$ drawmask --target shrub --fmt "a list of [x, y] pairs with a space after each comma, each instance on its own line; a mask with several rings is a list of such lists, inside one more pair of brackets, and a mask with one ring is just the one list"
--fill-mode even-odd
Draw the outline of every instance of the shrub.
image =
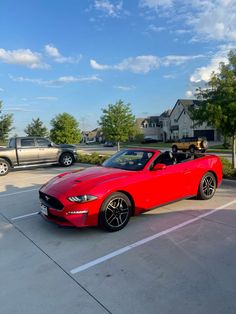
[[103, 163], [104, 161], [110, 157], [110, 156], [99, 155], [99, 154], [95, 152], [91, 154], [83, 154], [79, 155], [78, 160], [78, 162], [82, 163], [95, 164], [99, 164], [99, 165]]
[[223, 177], [226, 178], [236, 177], [236, 169], [233, 169], [232, 166], [231, 162], [228, 160], [224, 158], [221, 158], [223, 169]]

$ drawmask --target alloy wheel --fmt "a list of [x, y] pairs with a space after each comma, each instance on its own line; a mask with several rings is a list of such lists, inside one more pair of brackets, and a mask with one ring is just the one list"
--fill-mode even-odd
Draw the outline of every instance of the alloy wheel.
[[202, 191], [207, 198], [210, 198], [215, 192], [215, 187], [216, 189], [215, 182], [215, 181], [212, 176], [206, 176], [203, 181], [202, 184]]
[[130, 214], [130, 210], [129, 206], [126, 201], [126, 200], [121, 197], [117, 197], [117, 198], [112, 199], [108, 204], [105, 211], [105, 216], [106, 222], [110, 227], [119, 228], [125, 224], [129, 218]]

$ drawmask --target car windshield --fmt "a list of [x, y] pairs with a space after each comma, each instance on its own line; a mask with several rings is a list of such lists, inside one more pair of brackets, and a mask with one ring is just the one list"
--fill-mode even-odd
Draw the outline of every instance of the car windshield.
[[141, 150], [125, 150], [117, 153], [102, 164], [102, 166], [112, 168], [116, 168], [126, 170], [136, 171], [141, 170], [143, 169], [149, 160], [150, 160], [154, 153], [149, 151]]

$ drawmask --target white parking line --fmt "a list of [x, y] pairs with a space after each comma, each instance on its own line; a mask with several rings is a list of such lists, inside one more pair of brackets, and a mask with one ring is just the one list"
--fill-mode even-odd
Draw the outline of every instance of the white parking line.
[[143, 239], [127, 246], [94, 260], [85, 264], [75, 268], [70, 271], [71, 274], [75, 274], [83, 271], [117, 256], [122, 254], [133, 249], [151, 241], [169, 233], [170, 233], [190, 224], [191, 224], [216, 212], [223, 209], [228, 207], [233, 204], [236, 203], [236, 198], [235, 200], [221, 206], [215, 209], [203, 214], [198, 216], [198, 217], [191, 219], [160, 232], [149, 237]]
[[39, 214], [39, 212], [35, 212], [28, 214], [16, 217], [10, 219], [12, 220], [16, 220], [28, 217], [33, 216]]
[[0, 195], [0, 198], [8, 196], [15, 195], [23, 193], [31, 192], [32, 191], [39, 190], [39, 188], [34, 188], [36, 189], [31, 189], [20, 191], [9, 193]]

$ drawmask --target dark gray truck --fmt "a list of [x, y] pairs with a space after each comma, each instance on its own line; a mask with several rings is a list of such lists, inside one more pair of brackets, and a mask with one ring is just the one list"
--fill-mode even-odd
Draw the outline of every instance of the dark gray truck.
[[58, 163], [62, 166], [66, 167], [70, 166], [75, 162], [77, 155], [77, 151], [76, 147], [69, 145], [63, 148], [53, 143], [49, 140], [45, 138], [39, 137], [14, 137], [9, 140], [8, 147], [4, 148], [0, 148], [0, 176], [6, 175], [11, 169], [16, 168], [54, 164]]

